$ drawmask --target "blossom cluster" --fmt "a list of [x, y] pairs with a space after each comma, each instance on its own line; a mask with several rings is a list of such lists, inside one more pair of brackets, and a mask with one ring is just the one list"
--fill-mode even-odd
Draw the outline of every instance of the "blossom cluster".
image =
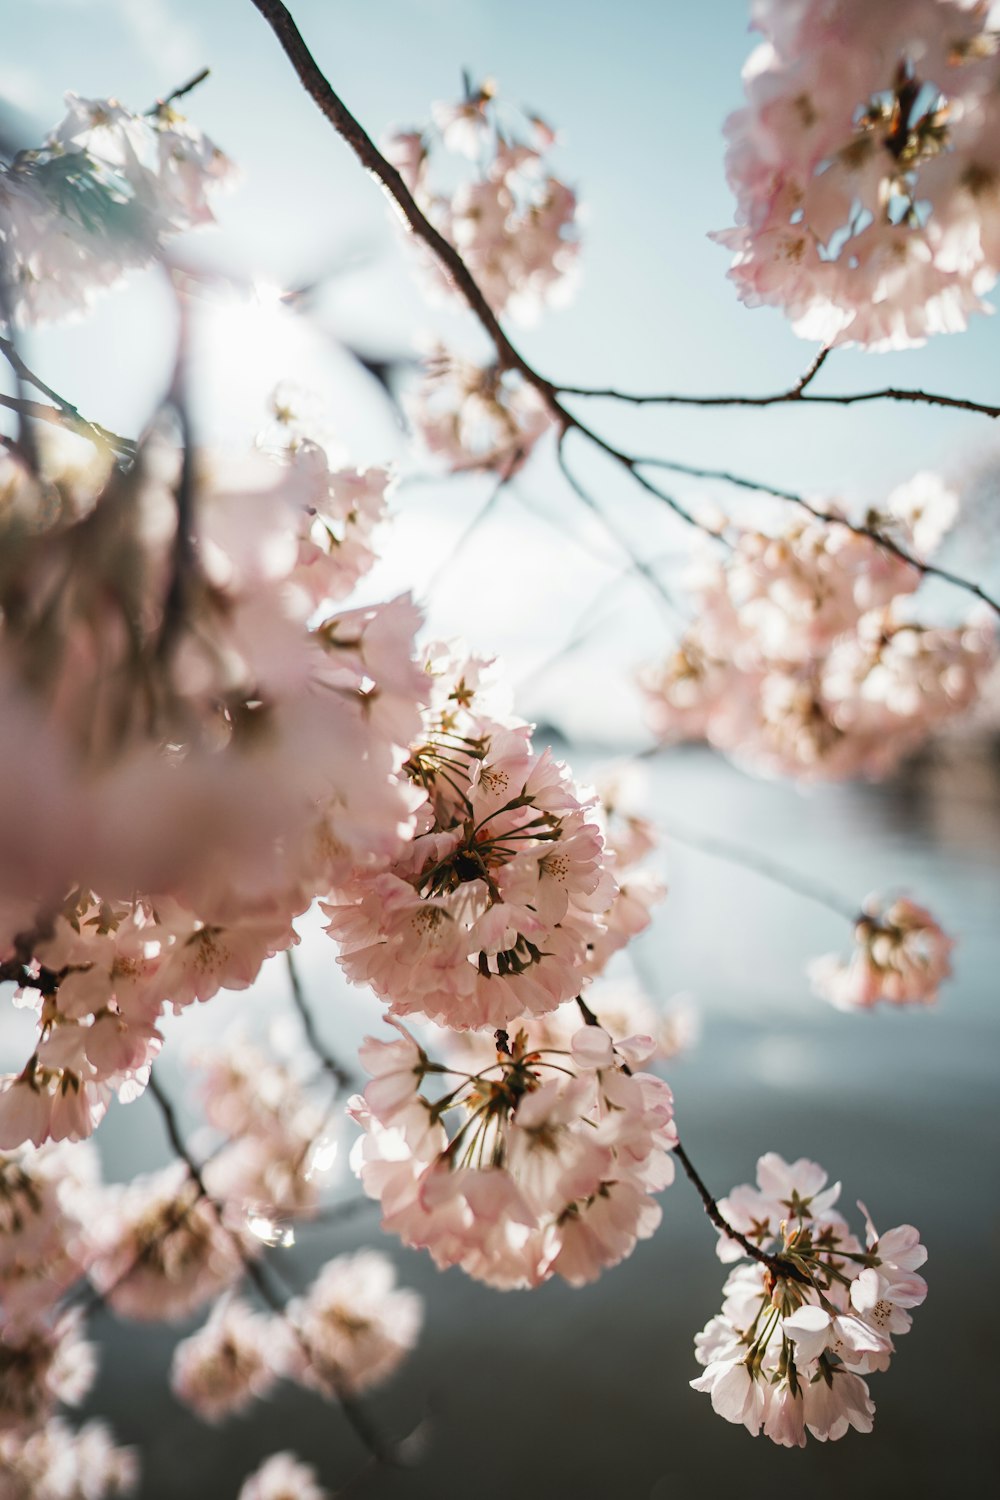
[[228, 1038], [202, 1061], [206, 1119], [220, 1138], [196, 1180], [182, 1161], [124, 1184], [101, 1185], [91, 1142], [47, 1144], [0, 1155], [0, 1284], [5, 1308], [0, 1350], [0, 1470], [12, 1494], [93, 1500], [123, 1491], [135, 1468], [132, 1459], [113, 1448], [97, 1426], [74, 1433], [55, 1412], [57, 1406], [77, 1405], [90, 1389], [96, 1367], [93, 1347], [82, 1338], [81, 1304], [66, 1299], [87, 1281], [118, 1316], [143, 1321], [177, 1321], [214, 1302], [206, 1324], [176, 1347], [171, 1374], [173, 1392], [203, 1420], [217, 1422], [267, 1396], [279, 1380], [290, 1380], [339, 1399], [383, 1384], [414, 1345], [423, 1319], [421, 1299], [396, 1286], [392, 1265], [374, 1250], [327, 1261], [308, 1290], [279, 1312], [256, 1312], [234, 1292], [266, 1245], [293, 1243], [292, 1222], [318, 1208], [320, 1179], [336, 1154], [326, 1129], [332, 1106], [318, 1104], [287, 1064], [248, 1042]]
[[98, 291], [116, 284], [127, 271], [153, 263], [173, 236], [212, 221], [211, 196], [234, 178], [234, 166], [208, 138], [167, 103], [145, 114], [135, 114], [114, 100], [84, 99], [70, 92], [67, 96], [68, 113], [40, 149], [21, 151], [0, 172], [0, 243], [7, 302], [17, 323], [32, 324], [84, 311]]
[[509, 479], [522, 467], [538, 439], [550, 428], [552, 419], [539, 393], [517, 372], [500, 370], [496, 364], [481, 365], [439, 347], [426, 362], [423, 382], [403, 399], [412, 426], [431, 456], [442, 460], [451, 472], [489, 470]]
[[991, 6], [978, 0], [811, 0], [793, 6], [778, 0], [754, 0], [752, 21], [764, 37], [743, 68], [747, 105], [727, 120], [727, 172], [737, 199], [737, 225], [714, 236], [735, 253], [730, 274], [746, 304], [783, 307], [798, 335], [827, 344], [856, 343], [876, 350], [921, 344], [930, 334], [962, 330], [1000, 274], [999, 60]]
[[[910, 1310], [924, 1301], [928, 1287], [917, 1271], [928, 1256], [916, 1229], [906, 1224], [878, 1235], [866, 1211], [866, 1239], [863, 1246], [835, 1207], [841, 1185], [827, 1186], [827, 1173], [805, 1158], [790, 1164], [771, 1152], [758, 1161], [757, 1186], [739, 1186], [718, 1206], [728, 1223], [768, 1256], [766, 1265], [755, 1260], [732, 1271], [725, 1285], [723, 1309], [696, 1338], [696, 1355], [706, 1372], [691, 1382], [694, 1389], [709, 1393], [715, 1412], [785, 1447], [805, 1446], [807, 1433], [822, 1441], [839, 1439], [850, 1429], [871, 1432], [875, 1410], [865, 1376], [887, 1369], [897, 1338], [911, 1328]], [[744, 1247], [727, 1235], [719, 1239], [719, 1257], [728, 1262], [745, 1254]]]
[[[500, 1033], [495, 1063], [473, 1074], [434, 1063], [400, 1024], [396, 1041], [367, 1040], [360, 1057], [372, 1077], [364, 1095], [352, 1098], [348, 1110], [363, 1130], [351, 1158], [367, 1193], [381, 1202], [383, 1228], [413, 1247], [426, 1248], [440, 1269], [457, 1264], [471, 1276], [499, 1289], [529, 1288], [558, 1275], [575, 1287], [595, 1280], [606, 1267], [617, 1264], [656, 1229], [662, 1212], [652, 1195], [669, 1185], [675, 1173], [670, 1153], [676, 1141], [671, 1092], [665, 1083], [648, 1073], [634, 1071], [654, 1050], [649, 1037], [631, 1037], [615, 1045], [602, 1027], [586, 1024], [574, 1034], [569, 1049], [530, 1050], [523, 1031], [510, 1040]], [[425, 1079], [454, 1077], [458, 1084], [434, 1100], [421, 1092]]]
[[846, 963], [837, 955], [831, 953], [813, 961], [808, 970], [815, 991], [838, 1009], [849, 1011], [870, 1008], [882, 1000], [894, 1005], [934, 1004], [940, 984], [951, 974], [950, 954], [955, 942], [945, 934], [929, 911], [907, 898], [900, 897], [883, 909], [877, 898], [869, 898], [856, 925], [854, 950]]
[[[411, 659], [418, 614], [406, 598], [366, 609], [329, 612], [373, 559], [367, 540], [385, 501], [386, 471], [333, 470], [320, 446], [299, 439], [281, 455], [228, 460], [176, 453], [154, 434], [128, 471], [112, 470], [89, 490], [59, 475], [35, 481], [9, 455], [0, 460], [8, 498], [1, 586], [0, 696], [10, 733], [4, 737], [0, 802], [6, 849], [18, 854], [0, 865], [0, 961], [38, 1017], [38, 1042], [22, 1072], [0, 1081], [0, 1147], [87, 1135], [103, 1115], [113, 1094], [134, 1098], [159, 1050], [161, 1013], [252, 983], [266, 957], [296, 942], [292, 920], [347, 870], [395, 850], [409, 828], [413, 794], [399, 774], [418, 716], [423, 677]], [[193, 497], [197, 540], [185, 533]]]
[[[883, 777], [936, 730], [974, 705], [996, 660], [996, 633], [990, 621], [976, 613], [957, 627], [920, 624], [906, 602], [922, 582], [919, 568], [843, 520], [793, 519], [773, 534], [744, 531], [724, 559], [706, 558], [691, 578], [699, 605], [697, 618], [664, 664], [644, 670], [641, 680], [654, 730], [665, 740], [702, 738], [764, 773], [816, 780]], [[868, 528], [927, 554], [954, 515], [955, 499], [933, 475], [921, 474], [889, 496], [885, 516], [873, 512]]]
[[504, 711], [482, 663], [444, 647], [431, 649], [426, 661], [426, 700], [421, 733], [411, 744], [406, 770], [418, 795], [415, 833], [389, 862], [359, 865], [324, 904], [343, 970], [353, 982], [369, 984], [395, 1015], [420, 1015], [455, 1029], [495, 1029], [526, 1016], [545, 1014], [566, 1001], [649, 921], [649, 909], [660, 889], [640, 873], [626, 885], [617, 881], [621, 859], [605, 841], [596, 795], [576, 786], [567, 767], [533, 746], [530, 726]]
[[[533, 319], [544, 301], [568, 294], [579, 248], [576, 194], [547, 170], [545, 154], [557, 140], [553, 129], [536, 115], [523, 116], [499, 100], [494, 82], [488, 80], [477, 86], [467, 83], [465, 98], [456, 104], [442, 102], [432, 106], [433, 123], [424, 129], [395, 132], [386, 143], [387, 154], [429, 219], [456, 248], [493, 310]], [[456, 156], [468, 169], [454, 191], [443, 191], [435, 181], [441, 156], [448, 157], [454, 174]], [[434, 262], [435, 280], [451, 289]]]

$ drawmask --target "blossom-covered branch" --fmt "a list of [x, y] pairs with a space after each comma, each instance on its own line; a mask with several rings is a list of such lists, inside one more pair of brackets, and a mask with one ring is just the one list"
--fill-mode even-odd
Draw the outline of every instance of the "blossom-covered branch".
[[320, 1391], [328, 1384], [356, 1435], [372, 1456], [381, 1462], [394, 1462], [394, 1450], [374, 1425], [364, 1408], [352, 1395], [337, 1369], [313, 1348], [305, 1332], [287, 1312], [285, 1301], [273, 1286], [267, 1273], [257, 1261], [247, 1254], [243, 1241], [230, 1227], [223, 1206], [209, 1191], [201, 1168], [187, 1148], [172, 1103], [152, 1074], [148, 1087], [159, 1108], [172, 1149], [183, 1163], [197, 1191], [199, 1201], [204, 1202], [213, 1214], [221, 1232], [228, 1237], [242, 1265], [244, 1273], [268, 1308], [286, 1321], [292, 1336], [306, 1361], [315, 1372]]

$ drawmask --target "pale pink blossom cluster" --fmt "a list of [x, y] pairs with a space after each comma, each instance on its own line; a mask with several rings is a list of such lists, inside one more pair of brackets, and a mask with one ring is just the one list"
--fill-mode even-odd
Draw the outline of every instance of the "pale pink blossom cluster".
[[298, 1460], [289, 1450], [270, 1455], [246, 1480], [240, 1490], [237, 1500], [328, 1500], [328, 1493], [319, 1485], [315, 1468]]
[[256, 1313], [240, 1298], [219, 1298], [205, 1326], [175, 1346], [169, 1382], [175, 1395], [205, 1421], [215, 1423], [246, 1410], [253, 1402], [268, 1395], [276, 1383], [286, 1355], [287, 1330], [278, 1318]]
[[236, 1212], [221, 1221], [214, 1205], [202, 1197], [183, 1163], [178, 1161], [156, 1172], [105, 1188], [101, 1216], [94, 1228], [95, 1256], [89, 1272], [94, 1285], [118, 1315], [141, 1322], [180, 1321], [242, 1280], [246, 1258], [260, 1254], [263, 1245], [252, 1233], [244, 1215]]
[[[932, 626], [917, 622], [905, 601], [921, 583], [920, 571], [872, 538], [838, 522], [795, 518], [778, 533], [743, 532], [725, 559], [707, 558], [691, 578], [698, 605], [697, 617], [664, 664], [644, 670], [640, 680], [654, 731], [666, 741], [703, 738], [759, 772], [815, 780], [884, 776], [946, 723], [971, 709], [996, 661], [996, 633], [990, 616], [976, 612], [958, 626]], [[924, 475], [890, 495], [885, 516], [871, 514], [874, 526], [927, 550], [951, 521], [955, 498]]]
[[[706, 1370], [691, 1386], [710, 1395], [715, 1412], [783, 1446], [805, 1446], [807, 1432], [821, 1441], [840, 1439], [849, 1429], [871, 1432], [875, 1410], [865, 1376], [887, 1369], [897, 1338], [911, 1328], [910, 1310], [924, 1301], [928, 1287], [916, 1271], [928, 1257], [917, 1230], [906, 1224], [879, 1236], [866, 1212], [866, 1239], [863, 1246], [835, 1207], [841, 1185], [828, 1186], [824, 1169], [804, 1159], [789, 1164], [773, 1152], [758, 1161], [757, 1186], [741, 1185], [718, 1205], [727, 1221], [771, 1257], [767, 1265], [754, 1260], [735, 1269], [726, 1281], [723, 1308], [696, 1339], [696, 1357]], [[728, 1262], [746, 1252], [728, 1235], [719, 1240], [719, 1255]]]
[[[545, 155], [557, 139], [551, 127], [535, 116], [521, 116], [498, 99], [494, 83], [490, 81], [469, 88], [459, 104], [439, 103], [433, 107], [433, 124], [424, 129], [395, 132], [386, 143], [386, 153], [430, 220], [457, 249], [493, 310], [527, 320], [534, 319], [544, 302], [567, 297], [579, 250], [578, 205], [574, 191], [547, 170]], [[445, 156], [463, 159], [468, 171], [457, 187], [447, 192], [436, 186], [435, 158]], [[434, 261], [434, 283], [453, 292]]]
[[[596, 1279], [606, 1267], [617, 1264], [656, 1229], [662, 1213], [653, 1196], [673, 1180], [672, 1148], [676, 1142], [670, 1089], [652, 1074], [632, 1071], [648, 1058], [654, 1047], [649, 1037], [630, 1037], [616, 1046], [601, 1027], [587, 1024], [574, 1034], [569, 1049], [528, 1050], [527, 1037], [519, 1032], [510, 1043], [500, 1034], [495, 1063], [473, 1075], [433, 1063], [398, 1022], [399, 1040], [367, 1040], [360, 1058], [373, 1077], [364, 1094], [351, 1100], [348, 1110], [363, 1130], [351, 1158], [367, 1193], [381, 1202], [383, 1228], [413, 1247], [426, 1248], [440, 1269], [457, 1264], [471, 1276], [499, 1289], [533, 1287], [557, 1275], [576, 1287]], [[421, 1093], [424, 1080], [440, 1075], [449, 1091], [437, 1099]]]
[[991, 310], [981, 301], [1000, 271], [1000, 66], [990, 5], [981, 0], [815, 0], [789, 6], [780, 0], [754, 0], [753, 23], [765, 36], [743, 68], [747, 105], [727, 120], [727, 173], [737, 199], [737, 226], [714, 236], [735, 253], [730, 274], [746, 304], [783, 307], [799, 335], [827, 344], [855, 343], [874, 349], [904, 348], [922, 343], [930, 334], [964, 329], [970, 312]]
[[339, 1110], [306, 1085], [302, 1063], [228, 1029], [220, 1045], [191, 1059], [203, 1073], [202, 1090], [206, 1120], [223, 1138], [204, 1168], [205, 1181], [214, 1195], [264, 1243], [280, 1243], [293, 1233], [292, 1220], [311, 1217], [319, 1204], [323, 1182], [339, 1155]]
[[[616, 1045], [634, 1035], [644, 1035], [654, 1043], [649, 1062], [662, 1062], [678, 1058], [694, 1047], [699, 1035], [699, 1015], [688, 994], [675, 996], [660, 1010], [644, 987], [634, 978], [599, 978], [590, 984], [584, 992], [586, 1001]], [[569, 1051], [572, 1039], [580, 1026], [580, 1009], [575, 999], [544, 1015], [527, 1017], [508, 1024], [508, 1030], [525, 1034], [527, 1050], [534, 1052]], [[430, 1044], [459, 1069], [475, 1070], [485, 1068], [495, 1060], [495, 1040], [488, 1031], [455, 1031], [428, 1027]]]
[[331, 472], [321, 450], [301, 445], [285, 457], [226, 464], [201, 460], [194, 475], [195, 546], [177, 537], [176, 456], [153, 443], [127, 476], [116, 471], [86, 504], [55, 487], [61, 505], [49, 527], [37, 523], [52, 508], [37, 487], [19, 485], [0, 584], [4, 612], [0, 646], [0, 695], [12, 732], [4, 738], [0, 787], [4, 857], [0, 867], [0, 964], [38, 1014], [38, 1042], [22, 1072], [0, 1079], [0, 1147], [87, 1136], [115, 1094], [126, 1100], [140, 1093], [162, 1040], [156, 1023], [169, 1003], [174, 1009], [253, 982], [265, 958], [297, 941], [291, 921], [339, 877], [395, 850], [410, 827], [414, 795], [400, 771], [417, 727], [424, 677], [411, 657], [419, 615], [408, 599], [332, 615], [317, 607], [350, 587], [367, 563], [365, 542], [333, 545], [338, 518], [380, 514], [386, 473]]
[[115, 1446], [105, 1425], [97, 1421], [89, 1421], [76, 1431], [56, 1416], [26, 1437], [0, 1431], [0, 1490], [5, 1500], [104, 1500], [133, 1493], [138, 1481], [138, 1465], [133, 1450]]
[[899, 897], [884, 907], [876, 896], [865, 901], [863, 913], [855, 926], [855, 947], [847, 963], [835, 954], [827, 954], [810, 964], [809, 975], [815, 992], [839, 1009], [848, 1011], [870, 1009], [882, 1000], [893, 1005], [927, 1005], [935, 1003], [940, 985], [951, 973], [950, 955], [955, 941], [946, 935], [929, 911], [907, 898]]
[[99, 1205], [96, 1160], [89, 1146], [78, 1152], [61, 1145], [0, 1155], [0, 1291], [4, 1315], [0, 1327], [0, 1433], [27, 1434], [44, 1424], [53, 1414], [57, 1404], [78, 1405], [91, 1388], [96, 1368], [95, 1350], [83, 1339], [82, 1318], [59, 1301], [86, 1275], [94, 1254], [91, 1220]]
[[482, 680], [483, 664], [434, 648], [426, 662], [426, 698], [422, 734], [412, 742], [405, 770], [420, 793], [415, 832], [392, 861], [357, 868], [324, 905], [343, 969], [352, 982], [369, 984], [395, 1015], [421, 1015], [451, 1028], [498, 1028], [523, 1016], [544, 1014], [578, 993], [585, 977], [593, 973], [648, 920], [652, 891], [641, 891], [632, 902], [619, 895], [599, 820], [595, 795], [576, 786], [567, 767], [533, 748], [530, 726], [505, 714], [499, 717]]
[[28, 1147], [11, 1154], [0, 1153], [0, 1296], [7, 1318], [22, 1320], [47, 1313], [59, 1298], [85, 1275], [93, 1254], [89, 1225], [98, 1203], [98, 1163], [92, 1146], [59, 1144], [35, 1149]]
[[551, 427], [551, 416], [540, 395], [518, 372], [503, 371], [495, 364], [479, 365], [439, 347], [426, 362], [424, 377], [419, 387], [405, 398], [405, 407], [413, 428], [430, 454], [442, 460], [450, 471], [491, 470], [508, 479], [522, 467], [539, 438]]
[[131, 1454], [114, 1448], [103, 1425], [91, 1422], [76, 1432], [55, 1414], [57, 1406], [76, 1406], [88, 1395], [96, 1372], [96, 1350], [83, 1336], [83, 1315], [60, 1300], [84, 1281], [97, 1253], [95, 1230], [103, 1209], [96, 1154], [88, 1142], [73, 1147], [63, 1144], [0, 1154], [0, 1300], [4, 1312], [0, 1328], [0, 1493], [11, 1500], [97, 1500], [132, 1489], [136, 1467]]
[[362, 470], [338, 465], [331, 456], [331, 443], [313, 399], [283, 381], [272, 395], [273, 424], [260, 440], [262, 449], [284, 459], [303, 485], [298, 521], [299, 550], [296, 565], [290, 576], [296, 587], [304, 590], [316, 608], [347, 598], [377, 560], [375, 545], [377, 528], [386, 520], [394, 476], [388, 468], [375, 467]]
[[395, 1286], [395, 1270], [388, 1258], [375, 1250], [363, 1250], [333, 1259], [324, 1266], [304, 1297], [289, 1304], [288, 1316], [300, 1336], [289, 1344], [287, 1371], [289, 1377], [317, 1390], [357, 1395], [382, 1385], [416, 1344], [423, 1322], [423, 1302], [416, 1292]]
[[214, 220], [209, 201], [216, 190], [232, 181], [235, 169], [220, 150], [170, 105], [162, 105], [148, 114], [135, 114], [112, 99], [88, 100], [69, 92], [67, 116], [38, 150], [21, 151], [0, 173], [0, 268], [15, 321], [28, 325], [84, 311], [97, 292], [118, 282], [127, 271], [150, 264], [173, 236]]

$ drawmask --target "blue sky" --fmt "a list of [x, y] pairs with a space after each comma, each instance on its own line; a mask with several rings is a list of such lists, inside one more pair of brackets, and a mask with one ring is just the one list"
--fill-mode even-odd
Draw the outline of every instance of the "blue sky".
[[[701, 392], [775, 389], [791, 383], [813, 355], [776, 311], [743, 309], [725, 276], [726, 255], [706, 234], [731, 222], [732, 199], [724, 178], [722, 121], [741, 99], [740, 67], [751, 45], [745, 1], [554, 0], [544, 6], [516, 0], [299, 0], [292, 9], [321, 66], [371, 133], [426, 119], [430, 100], [458, 96], [462, 68], [496, 77], [505, 95], [539, 110], [563, 130], [556, 166], [587, 205], [582, 283], [573, 304], [514, 336], [543, 371], [571, 383]], [[7, 9], [0, 91], [43, 131], [60, 116], [62, 90], [118, 97], [140, 109], [207, 63], [213, 75], [190, 100], [189, 113], [241, 165], [242, 183], [219, 204], [220, 229], [189, 239], [185, 254], [267, 281], [292, 285], [347, 262], [320, 299], [314, 325], [233, 303], [205, 323], [202, 340], [202, 429], [206, 437], [237, 443], [253, 435], [269, 388], [286, 376], [320, 391], [350, 457], [370, 463], [402, 452], [392, 413], [337, 349], [338, 338], [404, 354], [434, 331], [471, 337], [467, 318], [425, 306], [381, 196], [300, 89], [278, 45], [248, 0], [34, 0]], [[638, 721], [621, 686], [631, 662], [659, 648], [671, 622], [638, 582], [615, 586], [621, 559], [594, 560], [608, 539], [569, 498], [551, 463], [539, 456], [519, 487], [448, 572], [430, 602], [431, 625], [447, 634], [460, 628], [480, 647], [501, 647], [520, 677], [549, 658], [600, 595], [601, 643], [560, 665], [555, 719], [567, 708], [577, 714], [601, 647], [616, 722], [634, 733]], [[986, 419], [905, 406], [754, 411], [628, 410], [596, 402], [585, 409], [608, 436], [633, 449], [736, 470], [792, 488], [870, 502], [920, 467], [954, 469], [992, 446]], [[39, 370], [89, 415], [130, 433], [140, 427], [163, 385], [171, 354], [171, 307], [154, 273], [102, 302], [83, 323], [34, 334], [28, 349]], [[838, 351], [816, 387], [843, 390], [897, 382], [990, 398], [999, 327], [981, 316], [964, 335], [939, 338], [924, 349], [890, 357]], [[489, 490], [474, 482], [407, 490], [387, 562], [371, 582], [372, 595], [411, 585], [419, 590]], [[683, 552], [690, 541], [666, 514], [580, 443], [573, 461], [621, 530], [650, 557]], [[724, 501], [738, 519], [747, 503], [727, 490], [677, 484], [677, 495]], [[550, 712], [537, 678], [526, 711]], [[516, 560], [497, 576], [498, 548]]]

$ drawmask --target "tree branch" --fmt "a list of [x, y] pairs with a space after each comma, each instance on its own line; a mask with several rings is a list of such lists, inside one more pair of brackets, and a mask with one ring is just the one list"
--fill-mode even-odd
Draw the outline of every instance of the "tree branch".
[[10, 410], [22, 417], [26, 417], [71, 430], [94, 441], [98, 446], [113, 451], [118, 457], [131, 460], [137, 451], [135, 441], [123, 437], [99, 423], [90, 421], [81, 415], [68, 403], [52, 406], [25, 398], [9, 396], [0, 392], [0, 406]]
[[797, 1266], [779, 1255], [766, 1252], [729, 1224], [722, 1214], [716, 1201], [699, 1175], [681, 1143], [678, 1139], [673, 1148], [673, 1154], [680, 1162], [686, 1174], [694, 1185], [700, 1196], [707, 1215], [715, 1226], [726, 1235], [737, 1242], [748, 1256], [766, 1267], [775, 1277], [789, 1279], [812, 1286], [812, 1279]]
[[299, 973], [291, 949], [285, 949], [285, 959], [293, 1002], [299, 1015], [308, 1044], [324, 1069], [333, 1080], [338, 1092], [357, 1085], [356, 1076], [345, 1068], [326, 1050], [319, 1037], [314, 1018], [308, 1005]]
[[613, 400], [635, 405], [673, 405], [703, 407], [767, 407], [786, 404], [822, 404], [846, 406], [884, 400], [925, 404], [968, 411], [995, 418], [1000, 417], [1000, 406], [911, 388], [886, 387], [864, 392], [838, 394], [806, 392], [832, 350], [826, 347], [821, 350], [801, 377], [785, 390], [760, 396], [740, 395], [688, 395], [677, 393], [631, 393], [613, 387], [591, 388], [558, 384], [554, 388], [559, 395]]
[[[710, 1193], [678, 1139], [672, 1148], [673, 1154], [680, 1161], [685, 1172], [698, 1191], [708, 1216], [715, 1226], [741, 1246], [749, 1257], [766, 1266], [773, 1276], [791, 1279], [811, 1285], [811, 1280], [807, 1274], [779, 1255], [764, 1251], [731, 1225], [723, 1216], [716, 1201]], [[574, 998], [586, 1025], [600, 1027], [602, 1023], [596, 1014], [583, 999], [579, 994]], [[623, 1064], [623, 1071], [631, 1076], [631, 1069]]]
[[702, 467], [660, 457], [642, 457], [632, 460], [635, 465], [656, 467], [697, 479], [719, 481], [740, 489], [769, 495], [804, 509], [815, 519], [824, 523], [842, 525], [856, 535], [866, 537], [925, 576], [938, 578], [973, 595], [1000, 615], [1000, 600], [989, 594], [977, 583], [940, 566], [920, 559], [878, 528], [852, 521], [844, 516], [815, 505], [801, 494], [770, 484], [750, 479], [727, 470]]
[[345, 1388], [338, 1372], [316, 1354], [305, 1335], [288, 1313], [283, 1299], [272, 1285], [263, 1267], [249, 1256], [238, 1234], [227, 1224], [222, 1206], [207, 1189], [201, 1168], [188, 1149], [182, 1135], [172, 1103], [151, 1073], [148, 1089], [159, 1107], [169, 1141], [175, 1153], [184, 1164], [201, 1200], [211, 1209], [221, 1229], [230, 1239], [241, 1261], [246, 1275], [270, 1310], [285, 1321], [305, 1357], [321, 1377], [327, 1379], [355, 1434], [378, 1463], [397, 1463], [397, 1454], [373, 1425], [363, 1407]]
[[710, 856], [749, 870], [763, 878], [793, 893], [822, 906], [854, 925], [865, 915], [833, 891], [800, 875], [786, 866], [754, 850], [748, 850], [731, 841], [679, 826], [669, 814], [662, 827], [667, 838]]
[[678, 502], [661, 491], [636, 470], [636, 461], [601, 436], [561, 405], [558, 388], [531, 366], [505, 333], [498, 318], [457, 250], [427, 218], [396, 168], [382, 154], [334, 90], [310, 52], [286, 6], [279, 0], [250, 0], [271, 27], [305, 89], [334, 129], [341, 135], [370, 175], [379, 183], [411, 232], [429, 247], [492, 341], [501, 369], [516, 369], [541, 397], [562, 434], [575, 429], [635, 477], [640, 486], [671, 507], [686, 524], [714, 535]]

